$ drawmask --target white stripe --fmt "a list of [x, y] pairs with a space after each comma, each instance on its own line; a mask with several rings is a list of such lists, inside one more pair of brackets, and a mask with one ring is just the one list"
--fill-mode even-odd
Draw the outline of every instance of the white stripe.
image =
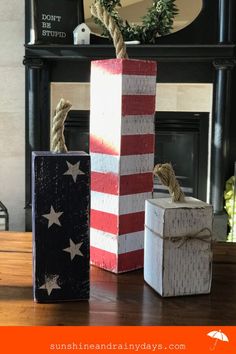
[[130, 195], [120, 196], [120, 215], [124, 215], [130, 213], [138, 212], [146, 210], [145, 209], [145, 201], [146, 199], [150, 199], [152, 197], [152, 193], [150, 192], [145, 192], [147, 193], [142, 193]]
[[92, 228], [90, 228], [90, 246], [98, 248], [111, 253], [118, 254], [118, 244], [117, 240], [118, 236]]
[[143, 75], [122, 75], [122, 95], [155, 95], [156, 93], [156, 77], [155, 75], [151, 76]]
[[102, 173], [113, 173], [123, 175], [128, 175], [142, 173], [152, 172], [154, 164], [154, 154], [147, 154], [127, 156], [115, 156], [104, 154], [94, 153], [90, 153], [91, 159], [91, 171]]
[[121, 86], [121, 75], [110, 75], [103, 70], [102, 70], [93, 66], [91, 68], [91, 76], [90, 115], [90, 134], [106, 147], [113, 147], [118, 152], [120, 151], [121, 135], [121, 111], [122, 107], [121, 100], [122, 95]]
[[147, 134], [154, 134], [155, 130], [154, 121], [154, 115], [130, 115], [128, 116], [122, 116], [121, 129], [122, 136], [123, 135], [128, 135]]
[[118, 236], [92, 228], [90, 230], [90, 245], [108, 252], [116, 254], [121, 254], [138, 250], [143, 249], [144, 243], [144, 231], [141, 231], [127, 234]]
[[122, 95], [149, 95], [156, 96], [156, 75], [126, 75], [122, 74], [118, 75], [116, 74], [114, 75], [110, 73], [106, 72], [106, 70], [100, 70], [102, 69], [91, 66], [91, 94], [96, 93], [96, 96], [104, 95], [104, 98], [109, 102], [108, 97], [113, 97], [117, 96], [118, 99]]
[[120, 156], [116, 156], [104, 154], [94, 153], [90, 153], [91, 161], [91, 171], [103, 173], [109, 173], [109, 172], [117, 174], [119, 173], [119, 170]]
[[91, 209], [106, 212], [117, 215], [119, 214], [119, 196], [115, 195], [108, 194], [92, 191], [91, 192]]
[[145, 207], [145, 199], [151, 199], [152, 195], [152, 192], [141, 193], [129, 195], [120, 196], [103, 193], [91, 191], [91, 207], [92, 209], [117, 215], [123, 215], [131, 213], [144, 211]]
[[121, 175], [126, 175], [144, 173], [151, 172], [153, 171], [154, 161], [154, 154], [141, 154], [143, 155], [123, 156], [121, 157], [120, 172]]
[[144, 248], [144, 231], [138, 231], [140, 232], [136, 232], [118, 236], [118, 253], [121, 254], [134, 251], [139, 250]]

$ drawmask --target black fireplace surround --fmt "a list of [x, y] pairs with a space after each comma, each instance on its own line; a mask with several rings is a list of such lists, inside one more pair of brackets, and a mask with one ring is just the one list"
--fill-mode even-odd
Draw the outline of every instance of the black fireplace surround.
[[[203, 199], [206, 187], [206, 169], [210, 168], [210, 200], [213, 205], [215, 214], [223, 213], [223, 196], [225, 181], [233, 172], [234, 161], [236, 160], [236, 141], [235, 137], [236, 125], [235, 115], [236, 111], [236, 102], [234, 98], [236, 89], [236, 76], [235, 71], [236, 53], [235, 49], [236, 39], [236, 5], [234, 0], [205, 0], [203, 4], [203, 9], [195, 21], [187, 27], [176, 33], [158, 39], [154, 45], [135, 45], [128, 48], [129, 58], [135, 58], [156, 60], [158, 64], [157, 83], [213, 83], [212, 132], [211, 159], [210, 166], [206, 166], [207, 162], [201, 157], [207, 155], [207, 145], [204, 141], [204, 134], [201, 135], [191, 114], [181, 118], [187, 120], [188, 127], [192, 126], [200, 141], [199, 147], [205, 146], [205, 151], [199, 150], [200, 158], [196, 159], [199, 169], [193, 183], [193, 194]], [[30, 0], [25, 0], [26, 23], [25, 54], [24, 62], [26, 70], [26, 190], [26, 230], [31, 230], [31, 151], [36, 150], [48, 150], [50, 137], [50, 82], [90, 82], [90, 62], [95, 59], [111, 58], [116, 55], [112, 44], [95, 44], [78, 46], [70, 45], [29, 45], [30, 13]], [[76, 120], [72, 112], [69, 140], [83, 139], [78, 130], [71, 128]], [[176, 121], [172, 127], [160, 127], [160, 136], [165, 140], [166, 128], [171, 132], [177, 128], [176, 117], [171, 117], [169, 111], [169, 120]], [[80, 112], [79, 117], [88, 117], [88, 112]], [[165, 112], [159, 113], [160, 120], [165, 120]], [[205, 178], [205, 182], [201, 185], [198, 181]], [[208, 127], [204, 127], [203, 131], [207, 131]], [[195, 139], [193, 145], [197, 146]]]

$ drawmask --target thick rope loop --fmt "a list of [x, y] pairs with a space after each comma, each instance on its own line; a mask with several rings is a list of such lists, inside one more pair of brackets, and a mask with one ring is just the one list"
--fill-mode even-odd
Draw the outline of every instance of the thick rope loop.
[[68, 151], [65, 143], [64, 132], [64, 123], [66, 119], [68, 113], [71, 107], [72, 106], [70, 102], [65, 100], [62, 98], [59, 102], [56, 108], [54, 117], [53, 118], [51, 136], [51, 151], [57, 153], [64, 153]]
[[178, 182], [171, 164], [170, 163], [166, 163], [164, 164], [157, 164], [154, 168], [154, 172], [153, 170], [154, 175], [158, 176], [163, 185], [167, 186], [173, 202], [184, 202], [185, 199], [183, 191], [182, 191]]
[[126, 46], [124, 42], [123, 37], [120, 30], [118, 26], [112, 17], [102, 5], [101, 5], [98, 1], [91, 5], [91, 14], [102, 22], [109, 32], [113, 40], [113, 43], [115, 47], [116, 53], [116, 57], [119, 58], [128, 58], [128, 56], [126, 50]]

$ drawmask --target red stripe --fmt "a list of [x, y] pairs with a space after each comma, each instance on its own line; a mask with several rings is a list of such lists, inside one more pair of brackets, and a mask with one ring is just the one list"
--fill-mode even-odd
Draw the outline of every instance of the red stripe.
[[126, 195], [138, 193], [142, 193], [149, 192], [153, 190], [153, 174], [152, 172], [150, 173], [144, 173], [129, 175], [125, 175], [120, 177], [120, 195]]
[[122, 115], [150, 115], [155, 113], [155, 95], [123, 95], [122, 98]]
[[154, 76], [156, 76], [156, 70], [157, 72], [156, 65], [157, 67], [156, 62], [153, 61], [128, 59], [110, 59], [106, 60], [102, 60], [92, 61], [92, 68], [103, 70], [111, 74], [137, 75]]
[[90, 217], [90, 226], [95, 229], [96, 229], [113, 234], [117, 235], [118, 233], [118, 216], [114, 214], [104, 212], [92, 209], [91, 208]]
[[139, 193], [143, 193], [152, 191], [153, 187], [153, 173], [144, 173], [129, 175], [120, 176], [116, 174], [112, 173], [107, 173], [91, 172], [91, 190], [93, 191], [115, 195], [126, 195]]
[[97, 248], [92, 246], [90, 248], [90, 258], [91, 264], [112, 272], [117, 273], [129, 271], [136, 269], [143, 268], [143, 256], [144, 254], [143, 249], [122, 254], [117, 255]]
[[117, 273], [117, 268], [118, 264], [117, 259], [117, 255], [113, 253], [102, 250], [92, 246], [90, 246], [90, 263], [101, 268]]
[[126, 135], [121, 137], [121, 155], [134, 155], [141, 154], [154, 153], [154, 134], [147, 134], [143, 135]]
[[90, 152], [108, 154], [108, 155], [130, 155], [141, 154], [154, 153], [154, 134], [134, 135], [125, 135], [121, 136], [121, 154], [120, 151], [109, 143], [106, 143], [105, 139], [99, 138], [91, 134], [90, 137]]
[[91, 190], [94, 191], [111, 194], [116, 195], [120, 194], [119, 193], [119, 177], [117, 174], [111, 173], [107, 173], [91, 172]]
[[118, 215], [113, 214], [91, 209], [90, 218], [90, 224], [92, 228], [96, 229], [116, 235], [118, 234], [121, 235], [140, 231], [144, 230], [144, 221], [145, 215], [144, 211], [142, 212], [132, 213], [118, 216]]
[[144, 256], [144, 250], [142, 249], [140, 250], [138, 250], [126, 253], [120, 254], [118, 256], [118, 273], [123, 272], [130, 271], [136, 269], [143, 268]]
[[126, 234], [134, 232], [136, 232], [144, 230], [144, 224], [145, 212], [143, 211], [144, 212], [129, 213], [131, 214], [120, 215], [119, 220], [119, 235]]
[[119, 150], [109, 142], [106, 142], [106, 140], [102, 138], [98, 137], [97, 137], [94, 135], [90, 134], [90, 152], [101, 153], [107, 154], [110, 155], [119, 155]]

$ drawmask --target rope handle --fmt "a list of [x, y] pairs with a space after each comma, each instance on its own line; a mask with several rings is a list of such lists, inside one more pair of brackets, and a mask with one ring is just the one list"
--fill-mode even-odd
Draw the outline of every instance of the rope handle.
[[51, 151], [57, 153], [65, 153], [68, 151], [65, 143], [64, 132], [64, 123], [67, 117], [69, 111], [72, 106], [70, 102], [65, 100], [61, 98], [56, 108], [55, 113], [53, 119], [51, 133]]
[[185, 201], [185, 197], [183, 192], [176, 178], [175, 173], [171, 164], [170, 163], [167, 163], [163, 164], [158, 164], [154, 167], [153, 174], [156, 176], [158, 176], [163, 185], [167, 186], [169, 190], [170, 195], [172, 199], [172, 202], [183, 202]]
[[101, 4], [99, 1], [95, 1], [91, 6], [91, 14], [95, 17], [99, 19], [107, 29], [111, 35], [116, 52], [116, 57], [119, 58], [128, 58], [128, 56], [126, 50], [126, 46], [121, 32], [117, 24], [112, 17], [107, 11]]

